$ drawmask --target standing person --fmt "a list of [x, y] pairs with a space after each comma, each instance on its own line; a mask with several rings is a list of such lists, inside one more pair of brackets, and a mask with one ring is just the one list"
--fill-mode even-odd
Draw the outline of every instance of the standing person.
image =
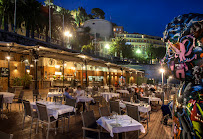
[[73, 99], [73, 97], [69, 94], [70, 90], [67, 86], [65, 89], [64, 96], [68, 99]]
[[76, 97], [85, 96], [84, 90], [82, 90], [81, 86], [78, 86], [76, 92], [75, 90], [76, 96]]

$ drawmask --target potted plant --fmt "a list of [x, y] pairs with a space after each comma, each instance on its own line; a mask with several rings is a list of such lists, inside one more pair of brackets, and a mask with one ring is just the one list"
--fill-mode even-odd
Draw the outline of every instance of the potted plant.
[[29, 89], [31, 83], [32, 77], [29, 75], [27, 74], [23, 76], [22, 79], [23, 86], [25, 89]]
[[16, 77], [11, 80], [13, 80], [13, 84], [12, 88], [14, 88], [19, 91], [23, 89], [22, 83], [22, 79], [18, 77]]

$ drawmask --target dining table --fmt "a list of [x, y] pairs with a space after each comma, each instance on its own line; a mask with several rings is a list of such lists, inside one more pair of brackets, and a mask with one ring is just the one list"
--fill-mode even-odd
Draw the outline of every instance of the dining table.
[[83, 113], [85, 111], [86, 107], [86, 105], [84, 105], [88, 102], [92, 102], [95, 103], [94, 99], [92, 97], [86, 96], [79, 96], [77, 97], [76, 98], [76, 103], [77, 103], [81, 102], [83, 105]]
[[137, 121], [127, 115], [112, 115], [114, 116], [109, 116], [105, 117], [107, 116], [100, 117], [97, 121], [97, 123], [110, 133], [110, 136], [113, 137], [114, 137], [114, 133], [118, 133], [119, 134], [119, 138], [122, 138], [122, 133], [125, 133], [126, 132], [139, 130], [143, 133], [145, 133], [145, 130], [143, 125]]
[[124, 94], [129, 94], [129, 91], [127, 90], [116, 90], [116, 92]]
[[147, 97], [142, 97], [145, 98], [149, 98], [149, 102], [148, 102], [150, 105], [150, 102], [155, 101], [161, 102], [161, 99], [157, 97], [151, 96]]
[[121, 95], [119, 93], [105, 92], [104, 92], [100, 94], [106, 101], [107, 102], [113, 97], [119, 97]]
[[0, 95], [3, 95], [3, 102], [6, 103], [12, 103], [13, 101], [13, 97], [14, 99], [15, 95], [14, 93], [6, 92], [0, 92]]
[[[60, 104], [56, 102], [41, 101], [37, 101], [37, 103], [39, 103], [45, 105], [46, 105], [48, 112], [49, 115], [55, 117], [53, 118], [58, 119], [58, 116], [66, 113], [75, 112], [75, 108], [72, 106], [71, 106]], [[32, 102], [29, 104], [31, 104], [31, 108], [34, 109], [38, 110], [37, 109], [37, 107], [36, 102]]]

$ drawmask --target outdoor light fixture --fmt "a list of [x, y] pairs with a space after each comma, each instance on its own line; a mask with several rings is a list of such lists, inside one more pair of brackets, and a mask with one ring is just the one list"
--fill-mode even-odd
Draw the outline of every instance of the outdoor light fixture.
[[26, 70], [26, 71], [29, 75], [30, 71], [30, 70]]
[[9, 59], [12, 57], [8, 56], [6, 58], [7, 60], [11, 60]]
[[162, 67], [160, 70], [161, 73], [164, 73], [165, 71]]
[[110, 48], [109, 44], [106, 44], [105, 47], [106, 49], [110, 49]]
[[68, 31], [63, 34], [68, 37], [72, 37], [72, 33], [71, 35]]
[[60, 65], [55, 65], [55, 68], [60, 68]]
[[142, 53], [141, 52], [139, 48], [136, 52], [138, 54]]

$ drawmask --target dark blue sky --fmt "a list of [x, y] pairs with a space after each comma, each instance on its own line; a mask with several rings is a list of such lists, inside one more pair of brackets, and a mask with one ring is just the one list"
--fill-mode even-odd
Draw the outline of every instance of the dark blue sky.
[[[89, 14], [92, 8], [100, 8], [104, 10], [106, 19], [110, 21], [110, 15], [112, 20], [112, 21], [118, 25], [124, 26], [124, 30], [128, 31], [130, 33], [134, 33], [132, 32], [147, 34], [149, 35], [162, 36], [164, 30], [166, 25], [175, 17], [181, 14], [192, 13], [199, 13], [203, 14], [203, 0], [54, 0], [54, 3], [67, 9], [72, 10], [77, 8], [80, 6], [84, 7]], [[38, 0], [42, 2], [45, 0]]]

